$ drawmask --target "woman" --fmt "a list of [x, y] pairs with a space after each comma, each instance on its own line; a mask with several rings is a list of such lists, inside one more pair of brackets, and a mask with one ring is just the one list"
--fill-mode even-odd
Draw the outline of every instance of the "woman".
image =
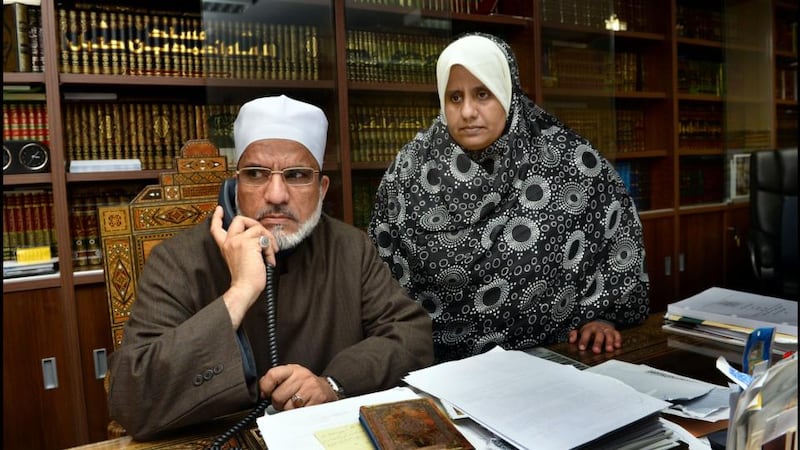
[[509, 45], [493, 36], [473, 33], [454, 41], [441, 53], [437, 65], [437, 81], [442, 113], [428, 129], [404, 146], [382, 179], [368, 232], [397, 279], [432, 316], [436, 361], [457, 359], [483, 352], [496, 345], [515, 350], [565, 340], [596, 353], [615, 350], [623, 344], [617, 327], [643, 322], [648, 313], [648, 279], [645, 273], [641, 223], [632, 200], [617, 173], [590, 143], [533, 103], [521, 90], [518, 68]]

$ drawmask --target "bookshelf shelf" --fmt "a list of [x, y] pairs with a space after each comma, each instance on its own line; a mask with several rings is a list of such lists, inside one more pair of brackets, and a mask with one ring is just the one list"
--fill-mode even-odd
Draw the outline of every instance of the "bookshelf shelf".
[[95, 284], [104, 282], [104, 273], [103, 269], [92, 269], [94, 270], [80, 271], [73, 272], [73, 276], [75, 285], [84, 285]]
[[95, 182], [104, 181], [127, 180], [154, 180], [158, 179], [160, 174], [173, 169], [166, 169], [162, 170], [151, 170], [129, 171], [90, 172], [82, 173], [66, 173], [67, 182], [73, 183], [82, 182]]
[[298, 89], [331, 90], [335, 83], [331, 80], [269, 80], [226, 78], [203, 78], [195, 77], [191, 78], [168, 76], [116, 75], [78, 74], [71, 74], [63, 73], [59, 75], [62, 85], [95, 85], [118, 86], [138, 86], [143, 85], [154, 86], [205, 87], [254, 88]]
[[436, 86], [432, 84], [410, 83], [392, 83], [370, 82], [349, 82], [348, 84], [350, 92], [395, 92], [424, 93], [437, 94]]
[[664, 34], [657, 33], [634, 31], [613, 31], [576, 25], [564, 24], [549, 22], [542, 23], [542, 32], [552, 37], [569, 37], [574, 38], [603, 37], [605, 38], [612, 37], [616, 40], [634, 40], [659, 42], [667, 40]]
[[702, 148], [700, 149], [679, 149], [677, 153], [681, 156], [689, 156], [712, 155], [721, 155], [725, 153], [722, 148]]
[[3, 279], [3, 294], [7, 293], [27, 291], [42, 289], [53, 288], [61, 286], [61, 281], [59, 272], [54, 274], [40, 275], [8, 279]]
[[3, 182], [4, 186], [13, 186], [39, 184], [50, 184], [52, 181], [52, 173], [37, 173], [35, 174], [21, 174], [3, 175]]
[[[522, 27], [529, 26], [533, 21], [532, 17], [506, 14], [487, 14], [456, 12], [383, 5], [377, 5], [355, 2], [348, 0], [346, 6], [348, 20], [357, 21], [370, 21], [377, 24], [376, 18], [381, 17], [394, 16], [400, 20], [398, 24], [406, 26], [417, 24], [424, 27], [427, 22], [420, 22], [419, 19], [430, 18], [458, 22], [493, 25], [506, 25]], [[389, 24], [381, 22], [383, 26], [390, 28]]]
[[20, 84], [41, 83], [45, 83], [45, 74], [42, 72], [3, 72], [3, 84]]
[[678, 100], [685, 101], [708, 102], [723, 102], [724, 98], [720, 96], [708, 94], [697, 94], [679, 93], [677, 96]]
[[544, 96], [548, 98], [562, 97], [589, 98], [593, 97], [602, 98], [635, 99], [640, 99], [644, 100], [651, 99], [658, 100], [667, 98], [667, 92], [643, 91], [618, 91], [587, 89], [556, 88], [543, 88], [542, 91]]

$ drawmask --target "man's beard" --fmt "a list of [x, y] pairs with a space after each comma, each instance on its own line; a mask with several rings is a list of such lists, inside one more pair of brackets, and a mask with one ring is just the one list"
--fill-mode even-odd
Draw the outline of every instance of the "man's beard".
[[[324, 196], [320, 195], [317, 207], [310, 217], [304, 222], [300, 224], [297, 231], [293, 233], [287, 233], [283, 231], [282, 225], [276, 225], [270, 229], [276, 240], [276, 244], [281, 251], [295, 247], [311, 234], [317, 225], [321, 217]], [[276, 207], [268, 206], [257, 212], [255, 219], [260, 221], [265, 216], [270, 213], [277, 211], [294, 219], [295, 215], [284, 207]], [[236, 201], [237, 214], [242, 215], [238, 203], [238, 194], [237, 192]]]

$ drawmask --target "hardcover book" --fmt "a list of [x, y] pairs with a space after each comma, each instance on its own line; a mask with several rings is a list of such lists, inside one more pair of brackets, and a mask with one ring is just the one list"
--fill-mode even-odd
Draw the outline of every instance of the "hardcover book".
[[452, 422], [430, 398], [420, 398], [382, 404], [361, 406], [359, 410], [359, 419], [376, 448], [382, 450], [427, 449], [453, 449], [474, 450], [473, 446], [456, 428]]

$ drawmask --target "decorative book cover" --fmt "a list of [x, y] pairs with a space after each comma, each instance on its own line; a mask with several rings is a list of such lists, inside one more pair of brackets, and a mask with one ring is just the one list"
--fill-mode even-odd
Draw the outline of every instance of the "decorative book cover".
[[376, 447], [381, 450], [428, 449], [452, 449], [475, 450], [469, 442], [456, 428], [452, 422], [430, 398], [420, 398], [376, 405], [361, 406], [359, 410], [359, 419]]

